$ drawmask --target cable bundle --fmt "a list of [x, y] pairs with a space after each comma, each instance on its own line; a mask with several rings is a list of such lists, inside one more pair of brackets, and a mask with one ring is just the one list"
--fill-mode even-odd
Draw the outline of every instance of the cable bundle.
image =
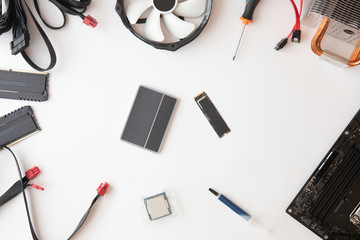
[[287, 37], [282, 39], [275, 47], [275, 50], [279, 50], [283, 48], [288, 42], [288, 38], [289, 39], [291, 35], [292, 37], [291, 41], [295, 43], [300, 43], [301, 39], [300, 21], [300, 17], [302, 13], [303, 4], [303, 0], [300, 0], [300, 12], [297, 7], [297, 6], [294, 1], [295, 0], [290, 0], [291, 3], [294, 9], [295, 15], [295, 23], [291, 31]]
[[34, 184], [33, 183], [29, 184], [29, 181], [35, 178], [40, 172], [39, 168], [35, 166], [31, 169], [25, 172], [25, 176], [20, 180], [22, 181], [19, 180], [12, 185], [1, 197], [0, 195], [0, 207], [18, 195], [22, 192], [23, 188], [32, 187], [39, 190], [43, 190], [45, 189], [41, 187]]
[[[32, 222], [26, 194], [24, 189], [29, 186], [35, 188], [39, 190], [43, 190], [45, 189], [34, 184], [29, 184], [29, 181], [35, 178], [40, 172], [39, 167], [34, 167], [26, 172], [24, 177], [22, 177], [19, 161], [13, 151], [7, 146], [3, 146], [3, 148], [8, 150], [14, 158], [20, 179], [2, 195], [0, 197], [0, 208], [4, 204], [12, 199], [21, 193], [22, 193], [27, 215], [28, 222], [33, 240], [39, 240]], [[100, 197], [104, 196], [107, 191], [109, 187], [108, 183], [105, 182], [100, 184], [100, 185], [97, 189], [97, 194], [90, 204], [90, 206], [83, 216], [75, 229], [68, 239], [69, 240], [81, 229], [94, 205]], [[2, 149], [0, 145], [0, 150]]]
[[[10, 45], [12, 54], [15, 55], [21, 53], [23, 57], [30, 66], [39, 71], [46, 71], [52, 69], [56, 63], [56, 53], [48, 37], [36, 19], [25, 0], [5, 0], [6, 10], [0, 17], [0, 35], [11, 30], [12, 28], [13, 40]], [[89, 15], [85, 16], [84, 13], [91, 2], [91, 0], [82, 0], [78, 1], [74, 0], [48, 0], [59, 9], [63, 17], [63, 23], [59, 26], [52, 26], [45, 21], [41, 13], [37, 0], [32, 0], [34, 4], [37, 13], [44, 24], [49, 28], [55, 30], [63, 28], [66, 23], [66, 17], [65, 13], [76, 16], [78, 16], [83, 19], [83, 23], [93, 28], [97, 26], [97, 21]], [[29, 14], [46, 45], [50, 56], [50, 62], [47, 68], [43, 68], [34, 63], [26, 53], [25, 50], [30, 44], [30, 35], [27, 26], [27, 17], [25, 11], [26, 8]], [[0, 12], [2, 12], [2, 3], [0, 0]]]

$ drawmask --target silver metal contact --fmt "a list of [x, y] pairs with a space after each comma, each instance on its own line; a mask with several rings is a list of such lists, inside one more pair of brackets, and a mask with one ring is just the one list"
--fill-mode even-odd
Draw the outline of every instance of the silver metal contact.
[[350, 219], [349, 219], [351, 223], [352, 223], [359, 228], [360, 228], [360, 201], [358, 204], [350, 215]]

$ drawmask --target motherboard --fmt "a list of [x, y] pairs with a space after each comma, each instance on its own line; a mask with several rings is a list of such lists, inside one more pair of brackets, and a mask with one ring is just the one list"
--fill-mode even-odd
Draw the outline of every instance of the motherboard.
[[324, 240], [360, 240], [360, 110], [345, 129], [311, 176], [287, 209], [287, 213]]

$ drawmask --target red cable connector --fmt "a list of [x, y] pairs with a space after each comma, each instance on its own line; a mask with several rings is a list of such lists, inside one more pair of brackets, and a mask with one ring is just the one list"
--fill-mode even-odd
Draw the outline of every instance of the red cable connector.
[[32, 168], [25, 172], [26, 177], [30, 180], [34, 179], [39, 173], [40, 175], [40, 171], [38, 167], [36, 166]]
[[102, 196], [104, 196], [104, 195], [109, 187], [109, 184], [106, 182], [102, 183], [101, 183], [97, 190], [98, 194]]
[[288, 43], [288, 39], [292, 36], [291, 41], [295, 43], [300, 43], [301, 39], [301, 29], [300, 31], [301, 23], [300, 18], [302, 14], [303, 4], [303, 0], [300, 0], [300, 12], [297, 7], [297, 6], [294, 1], [295, 0], [290, 0], [291, 3], [294, 9], [295, 15], [295, 23], [291, 31], [287, 37], [282, 39], [281, 40], [275, 47], [275, 51], [276, 49], [277, 51], [281, 49]]
[[97, 20], [89, 15], [87, 15], [83, 20], [83, 22], [84, 24], [93, 28], [95, 28], [96, 27], [98, 23]]
[[44, 191], [44, 188], [41, 187], [35, 184], [30, 184], [30, 187], [32, 187], [36, 189]]

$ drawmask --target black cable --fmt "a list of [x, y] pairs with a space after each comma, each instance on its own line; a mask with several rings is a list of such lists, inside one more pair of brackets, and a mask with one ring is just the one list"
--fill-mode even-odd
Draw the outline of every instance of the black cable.
[[57, 60], [55, 51], [49, 39], [37, 21], [26, 2], [26, 0], [24, 0], [27, 8], [33, 21], [34, 21], [36, 27], [44, 41], [48, 50], [50, 57], [50, 62], [48, 67], [47, 68], [43, 68], [34, 63], [27, 54], [26, 55], [25, 49], [21, 51], [21, 53], [23, 57], [30, 66], [39, 71], [46, 71], [52, 69], [56, 64], [56, 62]]
[[100, 197], [100, 196], [104, 196], [104, 195], [109, 187], [109, 184], [105, 182], [106, 183], [101, 183], [97, 190], [98, 194], [96, 196], [93, 200], [90, 206], [80, 221], [78, 225], [74, 231], [68, 239], [69, 240], [75, 235], [85, 222], [92, 208], [96, 202]]
[[[91, 3], [91, 0], [73, 1], [75, 0], [48, 0], [53, 4], [62, 12], [63, 16], [65, 16], [64, 12], [65, 13], [69, 13], [68, 14], [81, 17], [83, 19], [86, 17], [83, 14]], [[37, 0], [33, 0], [36, 10], [40, 17], [44, 23], [44, 24], [48, 26], [46, 22], [42, 17], [42, 16]], [[58, 29], [62, 28], [62, 27], [66, 24], [62, 24], [64, 25], [55, 29]]]
[[60, 11], [62, 15], [63, 19], [63, 23], [59, 26], [53, 26], [47, 23], [43, 17], [41, 13], [40, 6], [39, 8], [38, 2], [37, 0], [33, 0], [35, 8], [40, 18], [45, 25], [49, 28], [53, 30], [57, 30], [63, 28], [66, 24], [66, 19], [64, 11], [63, 12], [60, 8]]
[[27, 26], [27, 19], [24, 11], [23, 4], [21, 0], [13, 0], [15, 3], [15, 16], [12, 29], [13, 34], [13, 38], [14, 40], [19, 37], [23, 33], [28, 31]]
[[[26, 187], [31, 186], [43, 190], [43, 188], [37, 186], [32, 184], [28, 184], [29, 180], [27, 177], [22, 177], [20, 166], [18, 160], [12, 150], [6, 146], [2, 147], [6, 149], [11, 153], [14, 158], [17, 167], [20, 180], [15, 183], [7, 192], [0, 197], [0, 207], [5, 203], [10, 200], [14, 197], [20, 193], [17, 192], [21, 191], [23, 195], [24, 202], [26, 209], [28, 221], [32, 236], [33, 240], [39, 240], [34, 229], [30, 214], [26, 195], [25, 190]], [[93, 200], [90, 206], [81, 219], [74, 231], [68, 239], [69, 240], [79, 231], [85, 222], [92, 208], [99, 198], [105, 194], [109, 186], [109, 184], [105, 182], [100, 185], [97, 190], [98, 194], [96, 196]], [[32, 178], [32, 176], [28, 178]]]
[[[12, 27], [13, 19], [15, 15], [14, 14], [14, 9], [15, 11], [14, 4], [16, 2], [7, 0], [5, 2], [6, 6], [6, 10], [3, 12], [5, 13], [0, 16], [0, 35], [2, 35], [4, 33], [9, 31]], [[2, 1], [0, 1], [0, 15], [2, 12]]]
[[[0, 207], [18, 195], [22, 192], [22, 189], [21, 183], [19, 180], [11, 186], [0, 198]], [[27, 182], [29, 181], [25, 182], [22, 179], [23, 183], [23, 185], [26, 189], [27, 185], [28, 187]]]
[[[0, 207], [18, 195], [22, 192], [22, 187], [19, 179], [18, 181], [13, 184], [4, 194], [0, 196]], [[25, 176], [22, 179], [23, 184], [24, 188], [25, 190], [25, 188], [30, 186], [37, 189], [44, 190], [43, 188], [38, 186], [34, 184], [28, 184], [30, 180], [34, 179], [40, 172], [39, 168], [36, 166], [32, 168], [25, 172]]]
[[34, 240], [38, 240], [38, 238], [34, 229], [30, 214], [29, 207], [28, 208], [28, 203], [25, 191], [24, 190], [24, 186], [22, 180], [22, 176], [20, 166], [18, 160], [13, 152], [9, 147], [5, 146], [2, 147], [6, 149], [12, 154], [12, 155], [15, 161], [20, 179], [21, 186], [24, 202], [26, 209], [27, 216], [30, 229], [32, 236]]
[[84, 215], [80, 221], [78, 225], [74, 231], [68, 239], [69, 240], [75, 235], [85, 222], [93, 206], [99, 198], [100, 196], [98, 193], [97, 195], [93, 200], [89, 208]]
[[[76, 7], [76, 4], [73, 3], [73, 1], [52, 0], [49, 0], [62, 11], [72, 15], [78, 16], [83, 19], [86, 17], [81, 13], [86, 10], [86, 7], [92, 2], [90, 1], [86, 1], [89, 3], [85, 5], [84, 4], [82, 8], [81, 6], [83, 5]], [[79, 1], [78, 3], [80, 3]]]
[[[13, 55], [20, 53], [28, 64], [35, 69], [39, 71], [46, 71], [52, 69], [56, 64], [56, 53], [49, 39], [40, 25], [26, 2], [28, 0], [5, 0], [6, 9], [0, 17], [0, 35], [11, 30], [12, 28], [13, 39], [11, 43], [11, 50]], [[78, 1], [74, 0], [48, 0], [52, 3], [59, 9], [64, 20], [60, 26], [53, 26], [46, 22], [42, 14], [37, 0], [32, 0], [34, 4], [35, 9], [41, 20], [48, 28], [55, 30], [63, 28], [66, 24], [66, 18], [65, 13], [78, 16], [83, 19], [83, 23], [94, 28], [97, 24], [97, 21], [89, 15], [85, 17], [84, 13], [91, 2], [91, 0], [82, 0]], [[25, 50], [30, 44], [30, 36], [27, 25], [27, 19], [25, 11], [25, 6], [28, 11], [35, 25], [47, 47], [50, 57], [50, 64], [45, 68], [39, 66], [26, 54]], [[0, 0], [0, 15], [2, 8], [2, 1]]]

